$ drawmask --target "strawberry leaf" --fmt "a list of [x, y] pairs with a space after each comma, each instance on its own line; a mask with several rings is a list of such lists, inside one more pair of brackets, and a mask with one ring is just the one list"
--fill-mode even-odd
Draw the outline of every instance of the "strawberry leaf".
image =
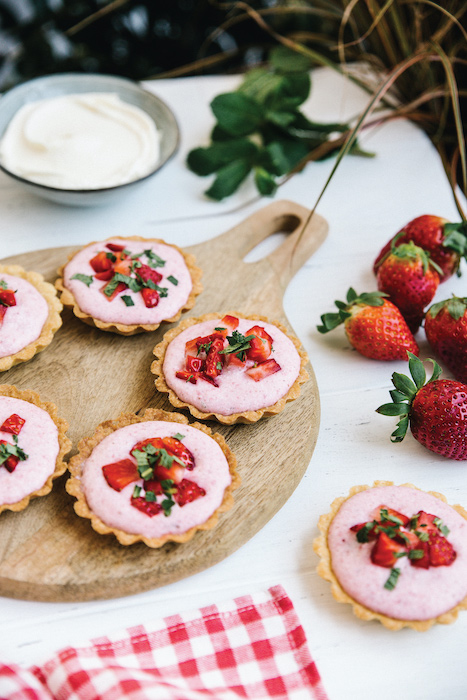
[[407, 399], [411, 399], [415, 395], [417, 391], [417, 387], [411, 379], [405, 375], [398, 373], [394, 372], [392, 376], [392, 381], [396, 389], [405, 395]]
[[408, 351], [409, 361], [409, 370], [418, 390], [425, 384], [426, 378], [426, 373], [422, 362], [416, 356], [409, 352]]
[[375, 410], [382, 415], [391, 416], [406, 415], [409, 409], [409, 405], [406, 403], [388, 403], [382, 405]]

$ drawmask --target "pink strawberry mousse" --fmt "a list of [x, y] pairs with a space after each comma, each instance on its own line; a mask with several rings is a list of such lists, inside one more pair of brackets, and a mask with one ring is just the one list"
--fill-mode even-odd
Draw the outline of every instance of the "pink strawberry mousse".
[[[175, 376], [177, 372], [185, 368], [185, 343], [200, 336], [205, 337], [215, 332], [215, 328], [223, 325], [221, 319], [208, 321], [189, 327], [173, 339], [167, 348], [163, 365], [164, 378], [167, 384], [177, 395], [180, 399], [204, 412], [225, 415], [257, 410], [273, 405], [287, 393], [299, 375], [301, 359], [292, 341], [277, 326], [265, 322], [240, 318], [237, 331], [246, 336], [249, 329], [256, 325], [264, 328], [273, 340], [271, 357], [280, 365], [280, 370], [258, 381], [253, 380], [242, 367], [226, 364], [216, 380], [218, 388], [201, 379], [195, 385]], [[254, 365], [250, 361], [247, 366]]]
[[[356, 494], [344, 502], [330, 525], [328, 537], [332, 568], [342, 588], [355, 600], [373, 611], [401, 620], [427, 620], [439, 616], [453, 608], [467, 596], [467, 521], [455, 510], [444, 502], [431, 495], [413, 488], [400, 486], [383, 486], [369, 489]], [[371, 563], [370, 553], [374, 543], [359, 543], [350, 528], [359, 523], [368, 521], [373, 510], [383, 504], [411, 518], [421, 510], [438, 516], [449, 529], [448, 539], [458, 554], [451, 566], [438, 566], [425, 569], [412, 566], [406, 556], [399, 559], [397, 565], [401, 572], [394, 590], [388, 590], [383, 587], [391, 570]]]
[[[104, 322], [119, 323], [124, 325], [155, 324], [172, 317], [184, 306], [192, 289], [192, 279], [182, 254], [172, 246], [148, 241], [137, 241], [118, 239], [95, 243], [84, 248], [75, 255], [64, 268], [64, 286], [71, 291], [80, 309], [91, 316]], [[76, 274], [91, 276], [96, 274], [89, 262], [101, 251], [109, 252], [105, 245], [112, 242], [118, 245], [123, 245], [132, 255], [141, 253], [141, 261], [146, 264], [147, 260], [144, 251], [150, 249], [166, 263], [156, 270], [164, 277], [157, 285], [168, 290], [167, 296], [160, 298], [158, 305], [152, 308], [147, 308], [141, 293], [127, 289], [110, 301], [101, 291], [107, 282], [94, 278], [89, 286], [78, 279], [71, 279]], [[127, 306], [122, 299], [122, 295], [129, 296], [134, 304]], [[169, 277], [175, 278], [176, 283], [170, 282]]]
[[0, 273], [0, 282], [5, 282], [9, 288], [15, 292], [16, 305], [7, 307], [7, 310], [0, 325], [0, 358], [15, 354], [36, 340], [40, 335], [49, 313], [47, 302], [37, 289], [28, 281], [20, 277]]
[[[90, 456], [83, 464], [82, 485], [89, 508], [107, 525], [133, 534], [140, 534], [149, 538], [157, 538], [170, 534], [180, 534], [206, 521], [222, 503], [225, 489], [232, 483], [228, 462], [217, 442], [202, 431], [184, 424], [162, 421], [145, 421], [120, 428], [102, 440], [93, 450]], [[187, 473], [187, 478], [205, 490], [205, 495], [182, 506], [175, 503], [168, 518], [161, 512], [151, 518], [130, 504], [135, 485], [143, 486], [143, 480], [131, 483], [119, 492], [109, 486], [102, 472], [102, 467], [129, 457], [131, 451], [137, 442], [153, 437], [174, 437], [179, 431], [183, 436], [182, 444], [194, 455], [195, 467]]]
[[[40, 489], [55, 470], [57, 456], [59, 452], [58, 431], [54, 422], [47, 412], [35, 405], [21, 399], [4, 396], [0, 396], [0, 427], [12, 414], [16, 414], [25, 420], [18, 437], [18, 445], [28, 456], [26, 460], [19, 461], [14, 471], [10, 473], [4, 466], [0, 466], [0, 504], [10, 504], [18, 502], [28, 495]], [[12, 433], [0, 431], [0, 440], [13, 444], [14, 440]]]

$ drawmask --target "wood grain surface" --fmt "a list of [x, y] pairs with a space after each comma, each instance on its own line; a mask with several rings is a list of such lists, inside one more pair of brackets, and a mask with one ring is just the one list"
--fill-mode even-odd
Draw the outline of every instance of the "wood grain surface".
[[[242, 485], [234, 492], [235, 506], [221, 517], [215, 529], [199, 533], [187, 544], [169, 543], [155, 551], [140, 543], [125, 548], [111, 535], [102, 537], [93, 531], [88, 520], [77, 517], [73, 509], [74, 499], [65, 492], [66, 475], [57, 480], [50, 495], [32, 501], [26, 510], [16, 513], [6, 511], [0, 515], [0, 596], [47, 601], [72, 601], [119, 597], [161, 586], [191, 575], [221, 561], [245, 543], [269, 521], [296, 489], [309, 463], [317, 439], [319, 424], [319, 395], [313, 369], [308, 365], [309, 378], [297, 400], [288, 404], [280, 414], [251, 425], [222, 426], [214, 422], [208, 423], [214, 431], [223, 434], [237, 458]], [[0, 382], [38, 391], [42, 399], [54, 402], [70, 426], [68, 434], [75, 448], [81, 438], [92, 434], [97, 424], [127, 411], [138, 413], [149, 407], [173, 410], [166, 397], [156, 391], [150, 368], [153, 348], [172, 325], [164, 325], [155, 332], [125, 337], [91, 328], [65, 310], [63, 324], [49, 347], [30, 361], [19, 365], [0, 375]], [[294, 333], [283, 311], [282, 298], [289, 280], [327, 237], [326, 220], [291, 201], [277, 201], [263, 208], [223, 235], [190, 248], [203, 272], [203, 292], [188, 315], [197, 316], [214, 311], [256, 313], [281, 321]], [[73, 248], [66, 247], [33, 252], [1, 260], [40, 272], [51, 282]], [[272, 254], [255, 263], [244, 263], [244, 257], [260, 242], [275, 232], [288, 232], [286, 239]]]

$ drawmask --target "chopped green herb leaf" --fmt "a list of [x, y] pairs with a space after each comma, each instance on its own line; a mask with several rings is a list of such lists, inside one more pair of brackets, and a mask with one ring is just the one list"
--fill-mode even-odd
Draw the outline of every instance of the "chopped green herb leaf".
[[396, 516], [390, 515], [387, 509], [381, 508], [380, 511], [380, 516], [382, 521], [391, 522], [399, 526], [402, 526], [403, 524], [402, 520]]
[[167, 517], [170, 515], [171, 511], [172, 508], [175, 504], [172, 498], [167, 498], [162, 501], [161, 506], [163, 510], [165, 516]]
[[70, 278], [72, 279], [76, 279], [82, 282], [88, 286], [88, 287], [92, 284], [93, 280], [92, 276], [85, 275], [80, 273], [77, 273]]
[[369, 541], [369, 534], [372, 529], [378, 524], [375, 520], [374, 521], [368, 522], [359, 530], [357, 531], [356, 535], [357, 541], [361, 543], [365, 543]]
[[2, 280], [0, 280], [0, 288], [4, 289], [8, 289], [8, 285], [7, 285], [6, 281]]
[[413, 549], [408, 551], [408, 558], [412, 560], [415, 560], [422, 559], [425, 553], [424, 550], [420, 549]]
[[223, 331], [228, 330], [224, 327], [215, 327], [214, 330], [217, 331]]
[[231, 336], [227, 336], [227, 340], [230, 346], [219, 351], [219, 354], [234, 354], [242, 361], [244, 361], [246, 356], [246, 352], [250, 347], [250, 341], [257, 336], [252, 334], [246, 337], [238, 331], [234, 330]]
[[0, 444], [0, 465], [4, 464], [8, 458], [12, 456], [17, 457], [20, 461], [24, 461], [28, 459], [28, 455], [18, 446], [18, 437], [15, 435], [13, 436], [14, 444], [6, 442]]
[[129, 307], [134, 306], [134, 302], [131, 296], [127, 295], [123, 295], [120, 297], [127, 307]]
[[141, 490], [141, 486], [137, 485], [135, 485], [133, 492], [133, 498], [138, 498], [140, 495], [142, 488]]
[[148, 265], [153, 268], [166, 266], [166, 261], [160, 258], [155, 252], [150, 249], [146, 249], [144, 253], [148, 260]]
[[153, 502], [157, 501], [157, 497], [155, 493], [153, 491], [149, 490], [145, 492], [145, 498], [146, 502]]
[[438, 517], [437, 517], [435, 518], [434, 518], [433, 522], [438, 528], [442, 534], [446, 537], [448, 536], [450, 531], [448, 527], [447, 526], [443, 524], [442, 520]]
[[167, 277], [168, 281], [170, 281], [173, 285], [177, 286], [178, 284], [178, 279], [171, 275]]
[[384, 585], [384, 588], [388, 590], [393, 590], [395, 587], [400, 574], [400, 569], [396, 568], [392, 568], [391, 571], [389, 578], [387, 580]]
[[429, 534], [426, 532], [419, 531], [415, 531], [415, 533], [419, 538], [421, 541], [426, 542], [429, 540]]
[[172, 437], [180, 441], [184, 439], [185, 436], [178, 432]]
[[106, 252], [106, 258], [112, 261], [112, 262], [116, 262], [117, 259], [115, 255], [111, 252]]

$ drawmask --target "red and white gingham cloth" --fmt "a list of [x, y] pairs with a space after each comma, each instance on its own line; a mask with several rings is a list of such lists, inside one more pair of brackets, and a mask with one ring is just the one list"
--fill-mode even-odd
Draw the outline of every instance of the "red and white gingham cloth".
[[35, 666], [27, 670], [15, 665], [0, 664], [0, 700], [177, 700], [235, 700], [239, 698], [297, 700], [327, 700], [318, 672], [309, 652], [305, 635], [291, 601], [280, 585], [265, 592], [241, 597], [223, 605], [211, 605], [191, 614], [173, 615], [155, 624], [130, 628], [122, 635], [98, 638], [81, 648], [66, 647], [40, 667]]

